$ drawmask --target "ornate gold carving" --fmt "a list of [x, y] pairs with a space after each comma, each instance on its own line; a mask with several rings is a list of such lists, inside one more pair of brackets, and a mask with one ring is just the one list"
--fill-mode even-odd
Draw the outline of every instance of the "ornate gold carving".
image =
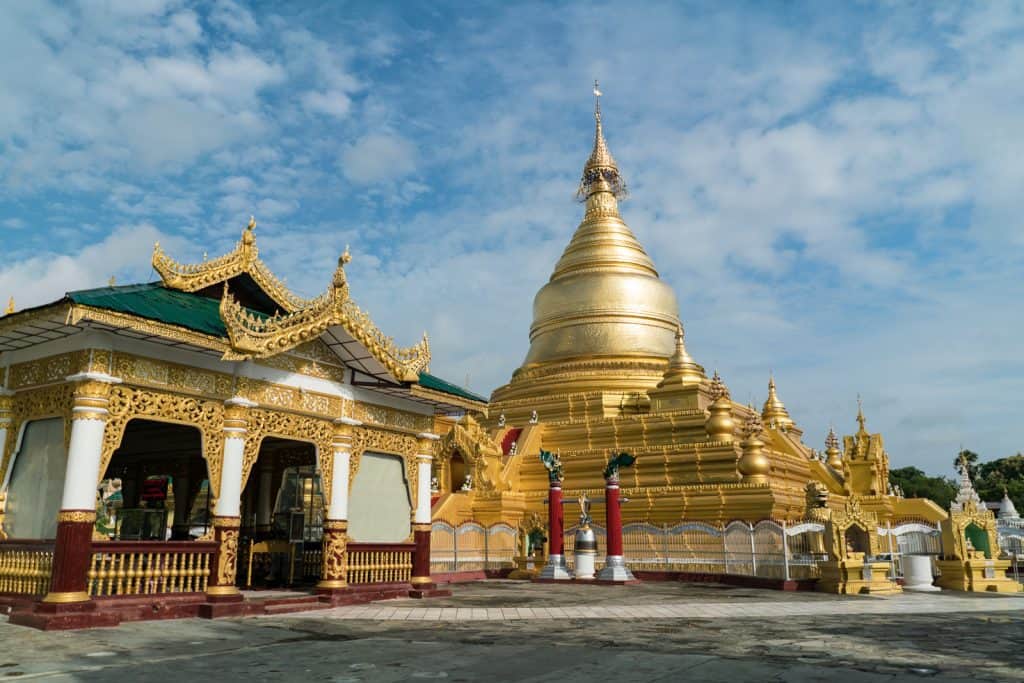
[[211, 490], [219, 493], [223, 448], [224, 405], [220, 402], [150, 390], [119, 385], [112, 387], [108, 407], [109, 415], [104, 437], [100, 468], [100, 477], [104, 475], [114, 452], [120, 446], [126, 425], [130, 420], [138, 418], [180, 424], [197, 428], [202, 433], [203, 456], [206, 461]]
[[346, 579], [347, 571], [347, 536], [344, 530], [339, 531], [329, 530], [325, 524], [323, 540], [322, 561], [322, 578], [324, 582], [330, 582], [331, 586]]
[[418, 432], [430, 431], [433, 425], [433, 417], [413, 413], [375, 404], [361, 403], [352, 403], [348, 412], [356, 419], [365, 423], [398, 427]]
[[232, 528], [225, 527], [220, 530], [220, 547], [218, 555], [218, 586], [234, 586], [237, 567], [237, 561], [239, 538], [239, 532], [237, 526], [237, 518], [231, 518], [235, 520], [236, 526]]
[[165, 254], [158, 243], [154, 246], [152, 264], [166, 286], [183, 291], [193, 292], [247, 273], [267, 295], [284, 310], [289, 312], [303, 308], [308, 302], [290, 291], [266, 266], [259, 258], [254, 231], [255, 224], [252, 220], [233, 251], [223, 256], [197, 264], [180, 264]]
[[146, 319], [138, 316], [81, 305], [73, 305], [70, 310], [67, 319], [68, 324], [74, 325], [85, 319], [120, 328], [126, 328], [194, 346], [225, 352], [230, 348], [223, 338], [195, 332], [179, 326]]
[[58, 383], [63, 382], [67, 377], [80, 369], [77, 362], [80, 356], [79, 352], [62, 354], [28, 362], [15, 364], [10, 367], [10, 387], [14, 389]]
[[484, 429], [470, 416], [466, 414], [440, 441], [434, 451], [441, 459], [445, 477], [449, 476], [447, 470], [451, 456], [456, 451], [462, 454], [471, 470], [474, 489], [483, 494], [508, 491], [512, 491], [512, 482], [503, 477], [503, 466], [501, 449]]
[[96, 519], [96, 512], [93, 510], [62, 510], [58, 512], [57, 519], [57, 523], [94, 523]]
[[284, 315], [261, 317], [251, 312], [236, 301], [226, 287], [220, 306], [220, 313], [227, 329], [232, 348], [223, 357], [228, 360], [233, 360], [274, 356], [316, 339], [329, 327], [340, 326], [354, 339], [360, 342], [398, 381], [417, 381], [419, 372], [425, 370], [430, 360], [429, 343], [426, 336], [415, 346], [403, 349], [396, 346], [393, 339], [384, 335], [371, 320], [349, 297], [343, 257], [339, 262], [330, 288], [323, 295]]
[[321, 478], [321, 485], [325, 500], [329, 504], [331, 499], [332, 473], [334, 455], [333, 438], [335, 425], [329, 420], [288, 413], [258, 409], [249, 409], [247, 416], [247, 431], [243, 459], [242, 486], [244, 487], [259, 454], [260, 445], [265, 437], [273, 436], [315, 444], [320, 470], [324, 474]]
[[8, 471], [22, 426], [27, 422], [34, 420], [57, 417], [63, 417], [65, 425], [65, 448], [70, 439], [73, 387], [67, 383], [55, 386], [20, 392], [13, 398], [10, 415], [11, 421], [6, 434], [0, 476]]

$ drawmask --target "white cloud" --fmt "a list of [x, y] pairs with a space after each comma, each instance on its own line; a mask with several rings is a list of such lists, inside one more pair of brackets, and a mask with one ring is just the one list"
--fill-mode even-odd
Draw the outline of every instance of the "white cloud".
[[321, 92], [314, 91], [303, 94], [302, 101], [307, 112], [325, 114], [340, 118], [347, 115], [351, 107], [351, 100], [344, 92], [338, 91]]
[[341, 153], [341, 169], [347, 179], [359, 184], [370, 184], [397, 180], [414, 172], [416, 168], [416, 149], [412, 143], [398, 135], [387, 133], [372, 133], [359, 139]]
[[250, 12], [238, 3], [231, 0], [218, 0], [210, 13], [209, 20], [212, 25], [225, 29], [233, 33], [246, 36], [252, 36], [259, 33], [259, 26]]
[[182, 243], [180, 239], [163, 234], [149, 223], [119, 226], [101, 241], [69, 253], [47, 252], [0, 267], [0, 297], [13, 296], [19, 309], [45, 304], [60, 299], [67, 291], [104, 286], [112, 275], [120, 282], [143, 282], [149, 279], [150, 267], [145, 256], [151, 252], [154, 244], [158, 241], [172, 249], [178, 249]]

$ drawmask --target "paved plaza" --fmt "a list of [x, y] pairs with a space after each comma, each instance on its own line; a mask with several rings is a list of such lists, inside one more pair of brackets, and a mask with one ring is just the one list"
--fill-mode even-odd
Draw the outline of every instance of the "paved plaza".
[[195, 619], [127, 624], [115, 629], [46, 633], [0, 623], [0, 677], [57, 681], [399, 681], [429, 679], [456, 681], [771, 681], [1024, 680], [1024, 596], [972, 595], [959, 593], [907, 594], [887, 598], [834, 596], [679, 583], [651, 583], [622, 587], [542, 585], [503, 581], [456, 585], [451, 599], [403, 600], [267, 617], [213, 621]]

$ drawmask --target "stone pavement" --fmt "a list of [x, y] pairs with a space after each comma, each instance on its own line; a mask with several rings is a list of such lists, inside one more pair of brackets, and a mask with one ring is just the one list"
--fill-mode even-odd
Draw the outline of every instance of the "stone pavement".
[[[512, 582], [483, 582], [453, 586], [455, 595], [441, 600], [397, 600], [375, 605], [245, 619], [210, 621], [196, 619], [126, 624], [118, 628], [66, 633], [44, 633], [0, 623], [0, 676], [55, 681], [307, 681], [405, 681], [423, 679], [458, 681], [681, 681], [899, 681], [908, 680], [979, 681], [1024, 680], [1024, 598], [1017, 596], [968, 595], [947, 593], [880, 598], [791, 593], [711, 585], [652, 583], [622, 587], [541, 585]], [[454, 609], [455, 620], [419, 619], [411, 617], [443, 614]], [[614, 606], [629, 613], [619, 616], [606, 611]]]

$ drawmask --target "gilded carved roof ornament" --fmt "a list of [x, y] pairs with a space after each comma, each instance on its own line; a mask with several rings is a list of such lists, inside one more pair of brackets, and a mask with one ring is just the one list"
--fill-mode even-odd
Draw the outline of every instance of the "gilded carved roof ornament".
[[713, 403], [723, 398], [730, 399], [730, 393], [727, 386], [721, 378], [717, 370], [715, 370], [712, 377], [709, 389], [709, 394]]
[[352, 259], [347, 249], [340, 257], [329, 289], [300, 309], [281, 315], [266, 317], [254, 313], [239, 304], [226, 286], [220, 306], [220, 314], [228, 332], [232, 349], [223, 355], [225, 360], [238, 360], [274, 356], [317, 338], [330, 327], [340, 326], [354, 339], [363, 345], [380, 364], [398, 381], [417, 381], [420, 372], [426, 371], [431, 357], [428, 338], [425, 332], [419, 344], [406, 348], [397, 347], [392, 338], [385, 336], [372, 321], [350, 298], [344, 266]]
[[15, 304], [15, 300], [12, 295], [9, 299], [7, 306], [4, 312], [4, 315], [8, 315], [12, 314], [16, 312]]
[[825, 447], [826, 463], [833, 469], [837, 471], [842, 471], [842, 455], [839, 446], [839, 440], [833, 428], [830, 426], [829, 432], [825, 440]]
[[168, 288], [189, 292], [194, 292], [247, 273], [265, 293], [285, 312], [295, 311], [307, 306], [310, 302], [292, 293], [282, 281], [274, 275], [259, 257], [255, 234], [256, 220], [252, 215], [234, 251], [209, 261], [205, 256], [200, 264], [183, 264], [175, 261], [164, 252], [158, 241], [154, 247], [152, 265]]

